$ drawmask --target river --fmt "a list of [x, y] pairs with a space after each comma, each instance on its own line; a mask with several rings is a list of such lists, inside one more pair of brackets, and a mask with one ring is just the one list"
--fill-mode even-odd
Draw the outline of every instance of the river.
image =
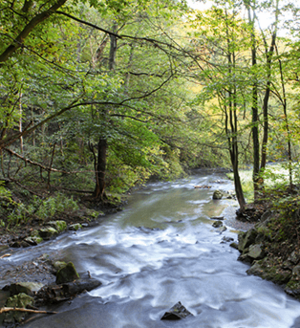
[[[281, 288], [258, 277], [246, 275], [248, 266], [238, 261], [239, 252], [223, 241], [224, 236], [237, 239], [237, 234], [230, 226], [233, 221], [237, 203], [233, 200], [212, 200], [213, 189], [233, 190], [232, 183], [217, 173], [204, 174], [200, 171], [195, 176], [173, 182], [152, 183], [132, 194], [129, 204], [124, 211], [105, 217], [97, 226], [74, 233], [68, 232], [42, 245], [16, 252], [6, 260], [12, 263], [19, 263], [44, 253], [73, 262], [79, 273], [83, 276], [89, 271], [92, 277], [100, 280], [103, 284], [93, 291], [82, 294], [73, 300], [55, 306], [56, 315], [42, 315], [22, 326], [28, 328], [93, 328], [160, 328], [165, 327], [186, 328], [299, 328], [300, 303], [285, 294]], [[164, 313], [179, 301], [194, 315], [179, 321], [164, 321], [160, 320]], [[221, 233], [212, 227], [211, 217], [220, 215], [226, 216], [227, 231]], [[194, 188], [195, 185], [208, 186], [212, 188]]]

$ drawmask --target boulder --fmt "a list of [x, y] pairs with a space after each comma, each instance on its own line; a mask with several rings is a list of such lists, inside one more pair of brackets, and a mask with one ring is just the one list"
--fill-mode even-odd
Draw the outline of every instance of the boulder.
[[257, 235], [257, 231], [255, 229], [251, 229], [246, 232], [240, 232], [238, 235], [238, 239], [239, 243], [238, 245], [238, 249], [240, 252], [244, 252], [246, 248], [247, 248], [252, 244], [254, 243]]
[[42, 242], [44, 240], [40, 237], [36, 236], [32, 237], [26, 237], [24, 240], [24, 241], [33, 246], [34, 246]]
[[80, 223], [77, 223], [73, 224], [69, 226], [69, 230], [76, 231], [82, 228], [82, 225]]
[[221, 221], [216, 221], [211, 225], [215, 228], [218, 228], [223, 226], [223, 222]]
[[178, 302], [168, 311], [165, 313], [161, 319], [162, 320], [178, 320], [183, 319], [190, 315], [193, 315], [180, 303], [182, 302]]
[[255, 260], [259, 260], [265, 257], [266, 254], [262, 247], [262, 244], [253, 244], [255, 245], [250, 245], [248, 255], [251, 259]]
[[52, 263], [52, 265], [56, 271], [56, 272], [58, 271], [67, 265], [67, 263], [62, 261], [56, 261]]
[[57, 220], [55, 221], [49, 221], [47, 224], [47, 225], [52, 227], [59, 232], [62, 232], [67, 229], [67, 223], [65, 221], [61, 220]]
[[49, 238], [53, 237], [58, 234], [58, 231], [52, 227], [44, 227], [46, 228], [41, 228], [39, 231], [40, 236], [45, 239], [51, 239]]
[[56, 283], [59, 284], [70, 282], [75, 281], [73, 280], [79, 279], [79, 276], [77, 272], [73, 263], [71, 262], [68, 263], [60, 269], [58, 271], [56, 277]]
[[223, 195], [223, 193], [219, 190], [215, 190], [213, 194], [213, 197], [212, 197], [214, 200], [218, 200], [222, 199]]
[[264, 279], [271, 281], [278, 284], [283, 284], [287, 283], [290, 279], [292, 275], [290, 271], [286, 270], [282, 270], [281, 268], [277, 266], [276, 267], [274, 263], [269, 262], [267, 258], [263, 258], [265, 259], [254, 261], [254, 264], [247, 271], [248, 274], [253, 275], [259, 276]]
[[236, 242], [232, 242], [230, 245], [230, 247], [235, 248], [237, 251], [238, 249], [238, 244]]

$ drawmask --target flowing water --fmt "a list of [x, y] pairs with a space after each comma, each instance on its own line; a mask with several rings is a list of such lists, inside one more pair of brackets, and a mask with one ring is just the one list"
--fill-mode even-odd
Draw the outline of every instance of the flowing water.
[[[199, 174], [187, 179], [180, 180], [174, 183], [153, 183], [133, 194], [129, 204], [124, 211], [107, 217], [96, 227], [73, 233], [66, 233], [54, 240], [33, 248], [14, 253], [12, 257], [5, 260], [14, 263], [18, 263], [45, 253], [72, 261], [82, 276], [89, 270], [92, 277], [98, 279], [103, 283], [100, 287], [90, 292], [82, 294], [73, 300], [56, 306], [57, 315], [41, 316], [27, 323], [24, 327], [37, 328], [66, 328], [70, 327], [83, 328], [158, 328], [162, 327], [189, 328], [283, 328], [300, 327], [297, 318], [300, 314], [300, 303], [289, 297], [277, 286], [258, 277], [246, 275], [248, 266], [238, 261], [239, 252], [223, 241], [224, 236], [237, 239], [236, 233], [230, 229], [230, 224], [233, 220], [236, 202], [232, 200], [212, 201], [212, 194], [215, 189], [229, 190], [233, 188], [232, 183], [217, 174], [203, 175]], [[179, 321], [160, 321], [163, 314], [179, 301], [194, 315]], [[226, 215], [228, 230], [222, 233], [213, 228], [210, 216]], [[210, 186], [210, 189], [200, 188], [195, 190], [194, 185]]]

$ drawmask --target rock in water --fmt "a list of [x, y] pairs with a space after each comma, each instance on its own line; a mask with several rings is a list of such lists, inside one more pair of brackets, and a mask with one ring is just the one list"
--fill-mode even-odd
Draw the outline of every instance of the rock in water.
[[213, 197], [211, 197], [215, 200], [217, 200], [222, 199], [223, 195], [223, 193], [219, 190], [215, 190], [213, 194]]
[[190, 315], [193, 315], [180, 303], [182, 302], [178, 302], [168, 311], [165, 313], [161, 319], [162, 320], [178, 320], [183, 319]]
[[70, 262], [64, 266], [60, 269], [58, 271], [56, 277], [56, 283], [59, 284], [70, 282], [75, 281], [73, 280], [79, 279], [79, 276], [72, 262]]

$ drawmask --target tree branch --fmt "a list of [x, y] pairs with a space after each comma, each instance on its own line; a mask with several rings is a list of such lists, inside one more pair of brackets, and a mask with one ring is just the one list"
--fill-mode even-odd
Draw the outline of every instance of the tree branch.
[[67, 2], [67, 0], [58, 0], [54, 5], [47, 10], [39, 14], [32, 18], [30, 22], [27, 24], [16, 38], [15, 43], [8, 46], [0, 56], [0, 67], [2, 66], [4, 62], [8, 60], [11, 55], [19, 48], [22, 46], [23, 42], [25, 39], [32, 31], [37, 25], [44, 21], [48, 18]]

